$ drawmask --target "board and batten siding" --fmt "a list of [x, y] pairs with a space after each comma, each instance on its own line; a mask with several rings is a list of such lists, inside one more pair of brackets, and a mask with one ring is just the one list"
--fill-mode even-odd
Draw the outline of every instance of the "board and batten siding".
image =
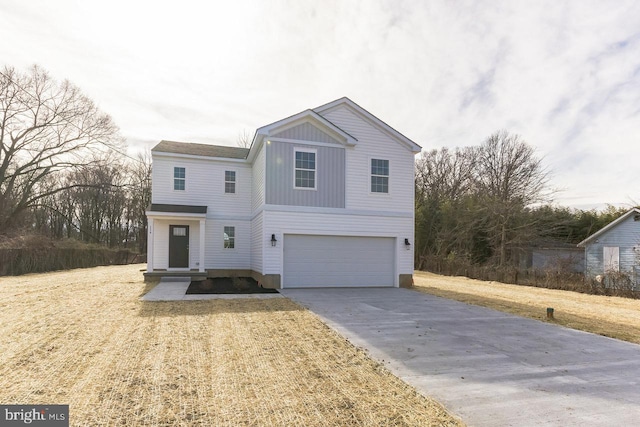
[[[275, 229], [278, 242], [283, 242], [283, 235], [288, 234], [347, 236], [396, 237], [396, 274], [413, 274], [413, 241], [408, 251], [404, 244], [404, 238], [413, 239], [413, 223], [412, 216], [407, 215], [397, 216], [356, 215], [343, 215], [332, 213], [322, 214], [318, 213], [273, 211], [265, 210], [263, 221], [265, 238]], [[282, 274], [283, 258], [282, 244], [278, 243], [277, 247], [265, 246], [264, 255], [264, 269], [263, 274]]]
[[320, 142], [335, 144], [340, 144], [340, 142], [313, 125], [310, 123], [307, 122], [300, 124], [273, 135], [274, 138], [279, 138], [296, 140]]
[[[410, 150], [397, 142], [344, 105], [320, 114], [325, 118], [357, 139], [357, 145], [352, 149], [346, 149], [346, 183], [345, 208], [350, 209], [361, 209], [399, 211], [407, 212], [414, 210], [414, 157]], [[371, 193], [371, 159], [389, 160], [389, 193]]]
[[[341, 147], [313, 146], [283, 142], [271, 141], [267, 146], [266, 161], [265, 204], [341, 208], [345, 207], [345, 149]], [[294, 152], [296, 148], [304, 150], [312, 149], [316, 151], [316, 189], [294, 189]]]
[[619, 260], [620, 272], [633, 273], [634, 266], [640, 263], [640, 229], [640, 220], [634, 220], [635, 215], [631, 215], [626, 219], [601, 235], [597, 237], [597, 241], [587, 244], [585, 251], [586, 263], [586, 274], [593, 276], [605, 273], [604, 268], [604, 247], [619, 247]]

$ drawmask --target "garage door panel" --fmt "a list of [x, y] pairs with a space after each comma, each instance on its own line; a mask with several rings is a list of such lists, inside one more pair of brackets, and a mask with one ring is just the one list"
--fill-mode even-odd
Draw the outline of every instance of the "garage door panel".
[[395, 260], [395, 238], [334, 236], [284, 235], [284, 277], [283, 283], [285, 287], [393, 286], [394, 282]]

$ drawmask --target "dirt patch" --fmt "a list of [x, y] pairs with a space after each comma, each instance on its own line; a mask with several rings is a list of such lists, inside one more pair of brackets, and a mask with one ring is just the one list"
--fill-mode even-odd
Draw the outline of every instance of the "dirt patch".
[[[460, 277], [442, 276], [426, 272], [415, 272], [414, 277], [415, 290], [471, 304], [478, 305], [522, 316], [555, 323], [568, 327], [640, 344], [640, 300], [626, 298], [584, 294], [575, 292], [483, 281]], [[546, 308], [554, 308], [554, 319], [550, 320], [546, 318]]]
[[245, 294], [268, 293], [279, 293], [274, 289], [260, 287], [257, 281], [250, 277], [225, 277], [223, 278], [210, 278], [200, 281], [192, 281], [187, 289], [186, 294]]
[[228, 425], [371, 425], [461, 425], [442, 406], [416, 392], [320, 321], [316, 316], [286, 298], [158, 302], [143, 302], [138, 299], [145, 289], [140, 265], [94, 268], [0, 279], [0, 402], [7, 404], [70, 404], [71, 425], [142, 425], [157, 426]]

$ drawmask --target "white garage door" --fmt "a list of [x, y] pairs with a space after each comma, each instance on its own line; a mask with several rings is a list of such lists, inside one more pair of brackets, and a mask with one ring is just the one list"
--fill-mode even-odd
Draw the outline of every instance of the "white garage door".
[[395, 273], [395, 238], [336, 236], [284, 235], [284, 256], [283, 287], [354, 287], [377, 286], [393, 286]]

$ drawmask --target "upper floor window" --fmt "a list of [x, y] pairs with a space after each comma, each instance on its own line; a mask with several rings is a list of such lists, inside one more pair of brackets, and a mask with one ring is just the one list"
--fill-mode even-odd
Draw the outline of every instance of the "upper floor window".
[[235, 193], [236, 191], [236, 172], [234, 171], [225, 171], [225, 193]]
[[184, 167], [174, 167], [174, 190], [180, 190], [184, 191], [186, 187], [186, 171]]
[[389, 160], [375, 159], [371, 159], [371, 192], [380, 193], [389, 193]]
[[224, 226], [224, 248], [228, 249], [232, 249], [235, 248], [235, 227], [231, 226]]
[[312, 189], [316, 188], [316, 150], [295, 149], [294, 152], [295, 156], [294, 175], [294, 188]]

